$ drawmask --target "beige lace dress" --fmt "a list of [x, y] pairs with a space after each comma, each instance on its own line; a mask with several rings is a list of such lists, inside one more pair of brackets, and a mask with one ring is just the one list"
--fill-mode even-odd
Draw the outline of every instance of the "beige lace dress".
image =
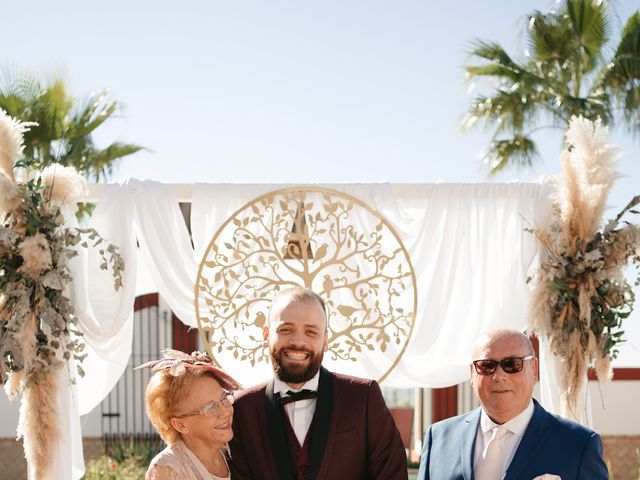
[[230, 476], [224, 477], [220, 477], [210, 474], [194, 453], [180, 440], [175, 443], [168, 446], [152, 459], [146, 475], [146, 480], [230, 480]]

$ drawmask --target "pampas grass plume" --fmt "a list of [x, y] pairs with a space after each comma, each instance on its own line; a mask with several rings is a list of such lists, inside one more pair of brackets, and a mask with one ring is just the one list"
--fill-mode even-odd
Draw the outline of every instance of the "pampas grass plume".
[[584, 208], [580, 185], [579, 174], [571, 156], [569, 149], [565, 149], [561, 154], [562, 176], [556, 187], [557, 191], [556, 201], [559, 207], [560, 215], [562, 222], [562, 234], [558, 239], [560, 245], [564, 247], [569, 255], [573, 255], [577, 249], [577, 241], [585, 239], [585, 230], [583, 224], [580, 220], [580, 213]]
[[34, 479], [48, 478], [47, 474], [52, 462], [53, 448], [57, 443], [60, 433], [58, 425], [57, 384], [55, 371], [49, 371], [39, 380], [24, 390], [23, 400], [20, 407], [18, 430], [18, 438], [23, 437], [24, 452], [30, 467], [29, 478]]
[[9, 212], [14, 212], [20, 204], [20, 198], [18, 190], [13, 181], [3, 173], [0, 171], [0, 214], [4, 215]]
[[43, 170], [41, 176], [43, 184], [50, 189], [44, 194], [52, 204], [60, 207], [65, 206], [73, 206], [87, 194], [87, 184], [86, 179], [73, 168], [55, 164], [47, 167]]
[[37, 336], [37, 319], [35, 314], [30, 314], [23, 322], [15, 337], [20, 352], [22, 356], [22, 365], [23, 369], [27, 374], [31, 371], [32, 363], [36, 358]]
[[17, 270], [28, 277], [34, 279], [38, 278], [43, 272], [51, 267], [52, 259], [49, 244], [46, 238], [43, 234], [39, 233], [35, 235], [27, 237], [22, 241], [18, 247], [19, 252], [23, 259], [23, 265]]
[[3, 109], [0, 109], [0, 172], [12, 181], [15, 181], [14, 167], [16, 162], [22, 158], [23, 154], [23, 134], [35, 123], [29, 122], [21, 122], [8, 115]]
[[[552, 352], [562, 359], [563, 370], [560, 381], [563, 392], [561, 407], [564, 415], [577, 420], [577, 398], [584, 385], [589, 361], [594, 360], [599, 379], [604, 380], [610, 378], [610, 358], [603, 355], [602, 339], [597, 339], [591, 330], [592, 314], [592, 298], [597, 295], [596, 284], [613, 279], [622, 272], [617, 266], [625, 263], [631, 253], [630, 247], [640, 234], [631, 224], [620, 231], [611, 233], [613, 239], [607, 252], [584, 252], [600, 228], [609, 191], [619, 176], [616, 170], [616, 164], [621, 151], [607, 143], [608, 129], [599, 122], [593, 122], [581, 117], [573, 117], [565, 136], [565, 148], [561, 154], [562, 176], [557, 180], [555, 202], [560, 222], [558, 234], [553, 240], [553, 230], [546, 231], [537, 229], [536, 235], [541, 244], [553, 259], [541, 265], [536, 287], [532, 294], [529, 321], [537, 332], [549, 337]], [[573, 279], [567, 288], [577, 290], [577, 299], [559, 305], [550, 286], [554, 285], [556, 274], [562, 279], [566, 262], [557, 260], [574, 257], [578, 252], [580, 261], [593, 263], [601, 257], [604, 267], [577, 280]], [[614, 301], [613, 294], [619, 290], [612, 290], [606, 300]], [[587, 331], [590, 338], [582, 337]]]
[[608, 131], [599, 121], [594, 123], [581, 117], [573, 117], [566, 134], [566, 142], [568, 147], [562, 154], [563, 168], [563, 179], [565, 183], [560, 191], [561, 196], [560, 202], [563, 207], [563, 220], [569, 220], [573, 234], [578, 236], [581, 240], [586, 241], [593, 236], [600, 226], [609, 191], [618, 177], [616, 166], [620, 153], [618, 149], [606, 143]]
[[561, 376], [561, 382], [565, 391], [565, 395], [562, 407], [562, 415], [568, 418], [578, 421], [580, 416], [576, 410], [577, 400], [578, 395], [586, 379], [585, 375], [587, 368], [586, 361], [580, 341], [580, 331], [574, 330], [569, 337], [569, 343], [563, 359], [564, 367]]
[[16, 372], [12, 372], [8, 374], [8, 381], [4, 384], [4, 389], [10, 401], [14, 399], [22, 392], [23, 385], [22, 380], [24, 376], [24, 369]]

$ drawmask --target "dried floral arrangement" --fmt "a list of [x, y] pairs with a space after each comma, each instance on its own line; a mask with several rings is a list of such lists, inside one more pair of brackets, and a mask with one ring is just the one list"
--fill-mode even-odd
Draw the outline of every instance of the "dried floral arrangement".
[[23, 394], [17, 435], [23, 437], [30, 478], [43, 478], [58, 431], [57, 394], [56, 369], [75, 365], [77, 374], [84, 375], [80, 364], [86, 356], [83, 338], [66, 287], [71, 279], [67, 261], [77, 254], [76, 247], [90, 245], [100, 249], [102, 268], [113, 271], [116, 291], [121, 286], [124, 263], [115, 246], [103, 240], [94, 229], [73, 228], [66, 225], [77, 209], [77, 203], [86, 193], [86, 180], [72, 168], [52, 165], [39, 172], [36, 161], [22, 159], [23, 135], [32, 124], [18, 122], [0, 109], [0, 378], [10, 399]]
[[[616, 169], [618, 150], [607, 143], [608, 129], [601, 125], [579, 117], [572, 120], [566, 133], [565, 148], [561, 155], [562, 173], [558, 181], [552, 222], [549, 228], [533, 228], [533, 232], [544, 248], [546, 255], [536, 276], [530, 314], [530, 323], [535, 333], [549, 339], [551, 352], [562, 359], [561, 387], [563, 391], [562, 415], [576, 419], [577, 397], [585, 380], [588, 368], [594, 367], [599, 380], [610, 380], [612, 373], [610, 362], [617, 357], [619, 345], [624, 341], [623, 321], [632, 312], [634, 300], [633, 291], [624, 274], [625, 268], [631, 264], [640, 269], [640, 227], [622, 219], [638, 212], [632, 208], [640, 203], [640, 196], [635, 196], [621, 212], [602, 226], [602, 217], [610, 190], [618, 176]], [[640, 274], [634, 284], [640, 285]]]

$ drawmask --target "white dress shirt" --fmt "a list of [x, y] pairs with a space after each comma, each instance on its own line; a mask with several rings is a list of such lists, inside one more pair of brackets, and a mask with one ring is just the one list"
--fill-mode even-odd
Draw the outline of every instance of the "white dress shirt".
[[[317, 399], [313, 398], [289, 403], [284, 407], [300, 445], [303, 445], [307, 433], [312, 422], [316, 407]], [[305, 389], [317, 392], [319, 381], [319, 370], [314, 377], [308, 381], [299, 389], [294, 389], [287, 384], [276, 377], [274, 384], [274, 394], [280, 393], [284, 397], [288, 390], [295, 392]]]
[[[503, 478], [515, 454], [526, 429], [533, 415], [534, 411], [533, 401], [530, 401], [529, 405], [518, 415], [502, 425], [505, 428], [510, 432], [505, 437], [502, 443], [504, 451], [504, 463], [501, 476], [499, 478]], [[498, 425], [491, 420], [483, 409], [481, 413], [481, 417], [476, 436], [474, 460], [474, 471], [482, 458], [482, 454], [486, 445], [492, 437], [492, 429]]]

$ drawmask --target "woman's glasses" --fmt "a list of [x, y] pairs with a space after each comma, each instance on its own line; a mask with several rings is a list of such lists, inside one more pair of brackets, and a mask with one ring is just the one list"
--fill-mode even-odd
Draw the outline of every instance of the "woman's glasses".
[[488, 359], [476, 360], [472, 362], [476, 371], [480, 375], [493, 375], [499, 365], [505, 373], [512, 374], [522, 371], [524, 365], [524, 361], [534, 359], [535, 355], [527, 355], [529, 356], [517, 357], [508, 357], [501, 360], [492, 360]]
[[214, 417], [220, 415], [220, 410], [222, 406], [227, 407], [231, 406], [234, 402], [234, 398], [232, 393], [226, 392], [220, 401], [211, 401], [205, 404], [200, 410], [183, 414], [181, 415], [175, 416], [175, 418], [181, 418], [189, 416], [198, 415], [203, 415], [209, 417]]

